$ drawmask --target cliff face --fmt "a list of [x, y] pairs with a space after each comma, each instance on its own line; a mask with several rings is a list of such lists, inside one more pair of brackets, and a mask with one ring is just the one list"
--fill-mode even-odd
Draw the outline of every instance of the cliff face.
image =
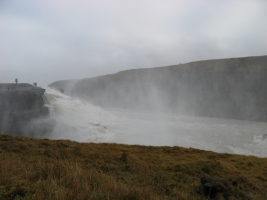
[[[145, 69], [137, 69], [120, 72], [116, 74], [80, 80], [74, 85], [70, 91], [71, 94], [90, 101], [95, 104], [107, 107], [116, 107], [153, 110], [200, 116], [229, 118], [262, 121], [267, 121], [267, 84], [265, 84], [267, 73], [267, 56], [261, 56], [257, 57], [250, 57], [202, 61], [179, 65], [164, 67]], [[50, 85], [51, 87], [55, 87], [60, 84], [62, 89], [68, 85], [57, 82]]]
[[44, 89], [35, 87], [29, 84], [19, 84], [19, 89], [13, 89], [13, 86], [10, 84], [0, 84], [0, 132], [15, 135], [23, 135], [28, 134], [25, 132], [29, 132], [28, 127], [32, 121], [41, 117], [48, 116], [48, 109], [45, 107], [43, 107], [44, 103], [42, 97], [45, 91]]

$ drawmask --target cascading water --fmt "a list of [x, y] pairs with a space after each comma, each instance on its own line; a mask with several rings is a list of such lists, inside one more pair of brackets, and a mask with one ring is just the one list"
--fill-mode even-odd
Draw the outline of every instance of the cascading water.
[[47, 107], [48, 107], [50, 116], [51, 118], [55, 118], [54, 110], [54, 106], [52, 106], [53, 102], [53, 96], [48, 94], [49, 93], [45, 93], [43, 96], [44, 106]]
[[100, 142], [109, 141], [110, 133], [109, 129], [108, 131], [107, 128], [108, 125], [110, 130], [113, 124], [113, 116], [102, 109], [81, 101], [81, 100], [72, 98], [66, 95], [54, 90], [50, 88], [45, 88], [46, 90], [44, 97], [45, 106], [49, 107], [50, 115], [57, 123], [55, 129], [51, 135], [52, 139], [68, 139], [83, 142]]
[[110, 109], [105, 109], [91, 105], [78, 99], [74, 99], [50, 88], [46, 88], [44, 100], [49, 108], [51, 116], [58, 122], [56, 127], [50, 137], [52, 139], [68, 139], [81, 142], [105, 142], [160, 146], [175, 146], [190, 147], [218, 152], [223, 152], [250, 155], [254, 155], [260, 157], [267, 157], [267, 138], [264, 138], [267, 128], [267, 123], [236, 120], [198, 117], [174, 115], [175, 114], [157, 114], [149, 112], [139, 112], [130, 110]]

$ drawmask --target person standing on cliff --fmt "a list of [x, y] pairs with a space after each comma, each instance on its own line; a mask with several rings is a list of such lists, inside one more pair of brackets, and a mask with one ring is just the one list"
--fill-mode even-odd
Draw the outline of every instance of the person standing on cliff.
[[18, 79], [16, 77], [15, 81], [16, 85], [15, 86], [17, 90], [18, 88]]

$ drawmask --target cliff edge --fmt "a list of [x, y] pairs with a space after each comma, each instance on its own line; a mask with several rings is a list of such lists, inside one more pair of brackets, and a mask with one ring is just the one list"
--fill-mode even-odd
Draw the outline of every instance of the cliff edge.
[[15, 89], [13, 84], [0, 84], [0, 132], [12, 135], [26, 135], [30, 132], [29, 128], [30, 123], [34, 120], [39, 118], [48, 116], [48, 108], [44, 106], [43, 95], [46, 89], [38, 88], [26, 83], [18, 84], [18, 89]]

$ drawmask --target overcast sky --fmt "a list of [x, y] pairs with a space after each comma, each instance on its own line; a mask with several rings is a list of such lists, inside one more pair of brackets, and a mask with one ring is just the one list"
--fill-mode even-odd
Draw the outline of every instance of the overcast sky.
[[14, 82], [14, 78], [18, 78], [19, 82], [38, 83], [38, 85], [47, 85], [54, 81], [68, 79], [79, 79], [114, 73], [127, 69], [165, 66], [201, 60], [250, 56], [267, 55], [267, 0], [96, 0], [0, 0], [0, 82]]

